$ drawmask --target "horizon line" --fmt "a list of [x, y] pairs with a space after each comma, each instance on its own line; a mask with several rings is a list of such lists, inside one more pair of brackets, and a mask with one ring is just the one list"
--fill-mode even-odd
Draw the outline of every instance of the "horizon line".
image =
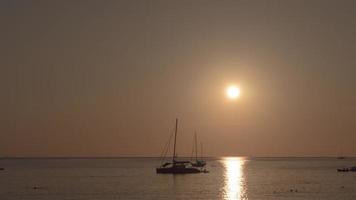
[[[139, 156], [135, 155], [137, 156], [0, 156], [0, 159], [112, 159], [131, 158], [162, 158], [159, 156]], [[310, 156], [312, 155], [306, 156], [236, 156], [230, 155], [232, 156], [223, 155], [225, 156], [203, 156], [203, 158], [226, 158], [230, 157], [251, 158], [337, 158], [341, 156], [321, 155], [323, 156]], [[356, 156], [343, 156], [341, 157], [348, 158], [356, 158]], [[183, 157], [178, 157], [181, 158], [193, 158], [190, 156], [181, 156]], [[167, 156], [169, 157], [164, 157], [167, 158], [172, 158], [172, 156]]]

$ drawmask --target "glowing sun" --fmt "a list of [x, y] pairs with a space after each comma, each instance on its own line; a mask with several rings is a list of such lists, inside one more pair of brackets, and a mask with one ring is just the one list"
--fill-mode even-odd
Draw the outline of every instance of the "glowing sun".
[[226, 93], [227, 97], [230, 99], [236, 99], [240, 97], [240, 93], [241, 93], [239, 88], [237, 86], [233, 85], [232, 85], [228, 87], [227, 86]]

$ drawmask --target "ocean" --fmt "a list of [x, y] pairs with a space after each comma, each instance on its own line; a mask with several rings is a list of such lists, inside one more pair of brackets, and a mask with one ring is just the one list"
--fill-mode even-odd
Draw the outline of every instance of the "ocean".
[[121, 199], [126, 200], [141, 199], [148, 200], [188, 199], [192, 200], [201, 199], [249, 200], [266, 199], [325, 199], [348, 199], [352, 200], [356, 199], [356, 172], [337, 172], [336, 168], [343, 167], [356, 166], [356, 158], [348, 158], [341, 160], [333, 158], [253, 158], [233, 157], [207, 158], [207, 168], [211, 173], [178, 175], [156, 174], [155, 169], [159, 164], [159, 158], [39, 158], [35, 159], [25, 158], [6, 158], [0, 159], [0, 166], [6, 169], [0, 171], [0, 200], [104, 200]]

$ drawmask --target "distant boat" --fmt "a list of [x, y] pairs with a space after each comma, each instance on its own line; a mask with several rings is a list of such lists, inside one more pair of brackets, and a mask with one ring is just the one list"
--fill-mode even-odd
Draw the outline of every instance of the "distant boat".
[[337, 171], [340, 172], [348, 172], [350, 170], [347, 168], [338, 168]]
[[195, 131], [195, 138], [194, 136], [195, 143], [194, 141], [195, 146], [194, 144], [195, 158], [195, 162], [191, 162], [192, 166], [197, 167], [203, 167], [207, 164], [206, 163], [202, 158], [202, 142], [201, 145], [201, 158], [202, 159], [198, 160], [198, 154], [197, 139], [197, 135]]
[[[160, 167], [156, 168], [156, 173], [161, 174], [180, 174], [199, 173], [204, 172], [207, 170], [202, 170], [196, 167], [192, 166], [190, 161], [179, 161], [175, 159], [177, 159], [176, 150], [176, 144], [178, 125], [178, 119], [176, 119], [175, 129], [174, 136], [174, 147], [173, 151], [172, 162], [167, 162], [161, 165]], [[168, 152], [169, 143], [168, 141], [167, 150]], [[164, 157], [166, 156], [164, 155], [163, 155]]]
[[338, 168], [337, 171], [340, 172], [356, 172], [356, 166], [352, 167], [346, 168]]
[[345, 159], [345, 157], [343, 156], [338, 156], [337, 159]]

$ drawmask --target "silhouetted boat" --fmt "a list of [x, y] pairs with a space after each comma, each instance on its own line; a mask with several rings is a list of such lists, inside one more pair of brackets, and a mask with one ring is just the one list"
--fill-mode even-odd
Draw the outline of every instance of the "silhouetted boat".
[[[195, 153], [195, 162], [191, 162], [192, 166], [197, 167], [204, 167], [206, 164], [207, 163], [203, 160], [202, 159], [202, 155], [200, 160], [198, 160], [198, 154], [197, 139], [197, 135], [195, 131], [195, 138], [194, 138], [195, 140], [194, 145], [195, 143], [194, 147]], [[202, 143], [201, 145], [201, 156], [202, 154]]]
[[198, 173], [203, 172], [199, 169], [194, 167], [190, 167], [187, 165], [191, 163], [188, 161], [175, 161], [172, 163], [166, 163], [160, 167], [158, 168], [156, 168], [156, 173], [169, 174], [183, 174], [194, 173]]
[[337, 171], [340, 172], [348, 172], [349, 170], [349, 168], [338, 168]]
[[338, 168], [337, 171], [340, 172], [356, 172], [356, 165], [355, 167], [343, 168]]
[[[192, 166], [190, 161], [177, 161], [176, 158], [177, 158], [176, 151], [176, 143], [178, 124], [178, 119], [176, 119], [175, 129], [174, 136], [174, 145], [172, 162], [167, 162], [161, 165], [160, 167], [156, 168], [156, 173], [167, 174], [182, 174], [197, 173], [204, 172], [197, 168]], [[167, 151], [168, 151], [169, 143], [168, 143], [167, 147]]]

